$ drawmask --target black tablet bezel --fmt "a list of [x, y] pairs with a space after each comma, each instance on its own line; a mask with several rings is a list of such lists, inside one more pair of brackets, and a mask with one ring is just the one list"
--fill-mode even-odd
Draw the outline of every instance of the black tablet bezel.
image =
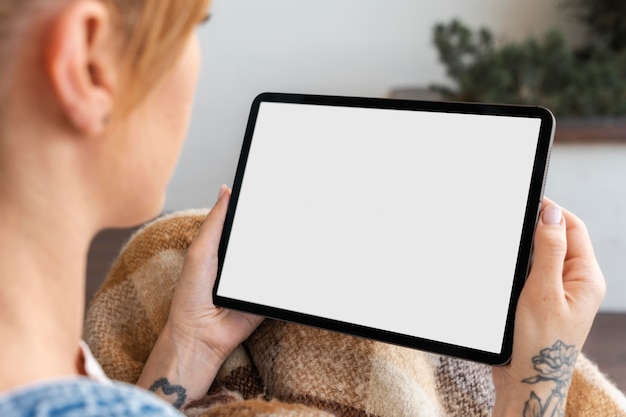
[[[512, 352], [514, 319], [518, 300], [528, 272], [535, 226], [539, 215], [556, 122], [551, 112], [546, 108], [535, 106], [405, 100], [376, 98], [277, 93], [263, 93], [256, 97], [252, 104], [233, 186], [231, 199], [220, 243], [218, 272], [213, 292], [214, 305], [251, 313], [258, 315], [344, 333], [398, 345], [493, 365], [502, 365], [508, 363]], [[528, 195], [524, 220], [501, 352], [493, 353], [363, 326], [247, 302], [217, 295], [231, 230], [236, 212], [239, 194], [243, 181], [249, 152], [260, 107], [263, 102], [287, 103], [329, 106], [339, 106], [419, 111], [426, 111], [538, 118], [541, 123]]]

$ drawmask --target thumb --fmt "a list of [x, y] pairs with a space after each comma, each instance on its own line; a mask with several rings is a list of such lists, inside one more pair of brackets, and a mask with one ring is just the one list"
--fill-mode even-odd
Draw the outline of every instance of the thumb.
[[186, 257], [192, 265], [200, 266], [207, 264], [215, 263], [217, 258], [217, 253], [226, 216], [231, 192], [229, 188], [224, 185], [220, 189], [218, 200], [205, 219], [192, 243], [189, 247]]
[[560, 207], [551, 201], [543, 201], [546, 205], [543, 209], [535, 231], [533, 262], [527, 282], [527, 284], [535, 286], [545, 286], [562, 288], [562, 281], [563, 267], [567, 251], [567, 237], [565, 220]]
[[203, 236], [202, 238], [206, 239], [205, 244], [215, 248], [219, 247], [222, 232], [228, 208], [231, 192], [227, 186], [222, 185], [220, 189], [218, 200], [208, 215], [207, 218], [201, 228], [200, 232]]

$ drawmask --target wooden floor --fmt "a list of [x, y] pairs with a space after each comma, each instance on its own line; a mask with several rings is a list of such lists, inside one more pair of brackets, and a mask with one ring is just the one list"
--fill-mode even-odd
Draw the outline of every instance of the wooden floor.
[[[626, 393], [626, 313], [620, 314], [601, 313], [597, 316], [587, 341], [583, 349], [584, 353], [597, 364], [602, 372], [617, 385], [620, 390]], [[125, 230], [111, 230], [105, 231], [98, 235], [92, 244], [89, 254], [87, 273], [86, 301], [88, 303], [104, 278], [105, 275], [122, 246], [135, 229], [127, 229]]]

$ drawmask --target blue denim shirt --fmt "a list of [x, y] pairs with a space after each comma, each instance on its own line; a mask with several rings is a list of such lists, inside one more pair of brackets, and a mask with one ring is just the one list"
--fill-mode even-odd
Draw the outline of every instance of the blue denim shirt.
[[131, 385], [116, 382], [106, 383], [100, 382], [84, 377], [77, 377], [37, 384], [0, 394], [0, 416], [5, 417], [149, 417], [157, 416], [168, 417], [180, 417], [183, 416], [170, 405], [151, 393]]

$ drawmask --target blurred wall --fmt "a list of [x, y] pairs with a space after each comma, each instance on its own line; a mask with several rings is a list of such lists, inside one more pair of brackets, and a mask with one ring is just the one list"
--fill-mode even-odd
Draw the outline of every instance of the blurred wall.
[[[561, 0], [441, 0], [437, 2], [418, 0], [213, 0], [212, 20], [199, 31], [205, 59], [188, 139], [177, 170], [168, 190], [166, 211], [212, 205], [220, 184], [232, 182], [251, 101], [260, 92], [273, 91], [386, 97], [394, 88], [422, 86], [447, 80], [430, 41], [434, 23], [458, 17], [472, 26], [487, 25], [501, 40], [515, 40], [531, 35], [541, 36], [550, 27], [564, 28], [575, 40], [582, 35], [560, 7]], [[588, 222], [601, 221], [590, 197], [605, 202], [612, 197], [603, 193], [592, 180], [574, 183], [570, 171], [582, 165], [580, 152], [573, 149], [556, 152], [549, 185], [552, 196], [573, 210], [587, 214]], [[614, 252], [623, 246], [609, 246], [601, 253], [610, 253], [609, 291], [604, 309], [626, 309], [625, 269]], [[599, 154], [594, 160], [605, 172], [607, 168]], [[608, 230], [612, 225], [601, 224], [593, 229]], [[624, 221], [620, 211], [613, 214], [615, 219]], [[619, 210], [613, 204], [602, 210]], [[614, 167], [619, 170], [619, 161], [615, 159]], [[604, 154], [613, 155], [612, 151], [604, 149]], [[613, 238], [602, 237], [604, 243]]]

